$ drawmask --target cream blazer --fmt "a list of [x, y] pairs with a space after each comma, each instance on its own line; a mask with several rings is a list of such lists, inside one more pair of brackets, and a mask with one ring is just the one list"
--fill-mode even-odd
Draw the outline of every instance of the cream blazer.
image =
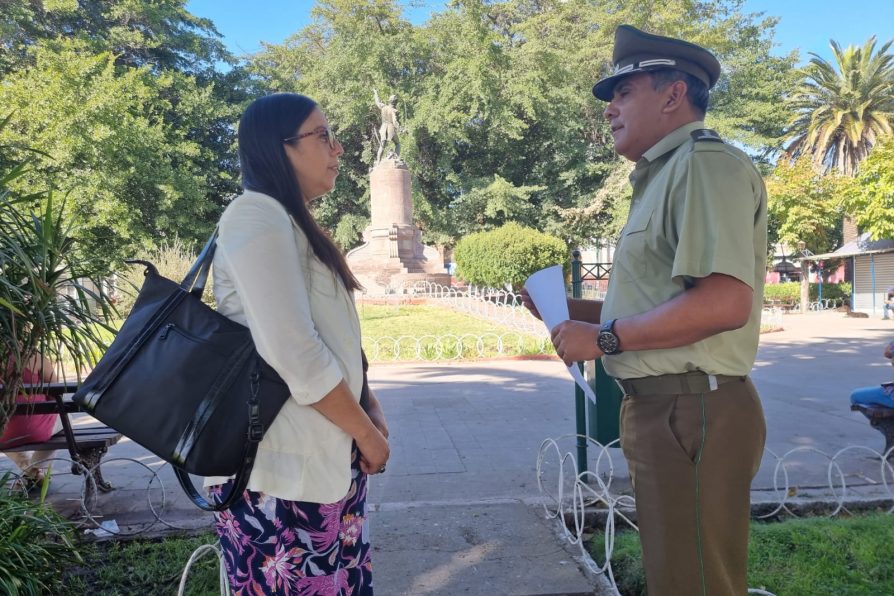
[[[327, 266], [315, 257], [304, 233], [275, 198], [248, 190], [229, 205], [220, 219], [216, 253], [213, 262], [213, 290], [219, 313], [249, 328], [260, 356], [277, 371], [291, 389], [291, 398], [285, 403], [260, 444], [248, 488], [282, 499], [323, 503], [334, 503], [345, 496], [350, 486], [352, 438], [310, 406], [325, 396], [344, 378], [358, 401], [362, 386], [360, 327], [353, 296]], [[206, 478], [205, 486], [224, 483], [225, 477]]]

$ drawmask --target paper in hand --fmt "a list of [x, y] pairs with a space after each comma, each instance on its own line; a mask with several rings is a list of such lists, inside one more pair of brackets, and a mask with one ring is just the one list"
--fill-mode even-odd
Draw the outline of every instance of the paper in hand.
[[[564, 279], [561, 266], [556, 265], [536, 272], [527, 279], [524, 286], [531, 298], [548, 330], [569, 319], [569, 313], [566, 298]], [[595, 403], [596, 396], [585, 379], [576, 363], [567, 368], [572, 377], [588, 398]]]

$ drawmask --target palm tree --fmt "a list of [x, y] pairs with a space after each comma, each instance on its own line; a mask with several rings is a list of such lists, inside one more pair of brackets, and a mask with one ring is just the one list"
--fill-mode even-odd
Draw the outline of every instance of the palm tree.
[[887, 53], [894, 40], [888, 41], [875, 52], [876, 38], [872, 35], [862, 47], [848, 46], [844, 51], [836, 41], [830, 39], [835, 65], [811, 52], [812, 58], [804, 70], [804, 79], [791, 100], [796, 114], [791, 129], [794, 138], [788, 147], [788, 153], [793, 157], [812, 155], [816, 164], [824, 171], [835, 168], [844, 175], [852, 176], [881, 136], [894, 134], [894, 55]]

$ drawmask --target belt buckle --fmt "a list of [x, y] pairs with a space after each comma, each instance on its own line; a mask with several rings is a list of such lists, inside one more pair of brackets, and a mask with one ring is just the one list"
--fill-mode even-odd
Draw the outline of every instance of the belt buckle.
[[707, 375], [709, 391], [714, 391], [718, 389], [719, 384], [716, 375], [711, 374]]

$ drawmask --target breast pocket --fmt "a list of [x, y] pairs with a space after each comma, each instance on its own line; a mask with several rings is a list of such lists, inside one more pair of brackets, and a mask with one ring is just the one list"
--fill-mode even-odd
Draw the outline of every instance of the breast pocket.
[[613, 270], [621, 282], [631, 282], [642, 278], [647, 275], [650, 269], [648, 255], [648, 244], [651, 234], [651, 229], [653, 225], [653, 210], [643, 213], [636, 213], [628, 222], [623, 231], [622, 237], [615, 255], [615, 262]]

